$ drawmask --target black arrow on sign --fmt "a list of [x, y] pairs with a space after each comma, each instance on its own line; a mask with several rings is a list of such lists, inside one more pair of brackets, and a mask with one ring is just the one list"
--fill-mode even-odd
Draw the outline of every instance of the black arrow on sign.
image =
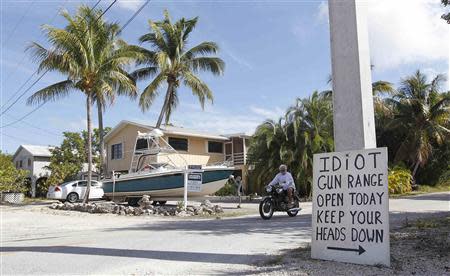
[[359, 254], [360, 255], [365, 252], [367, 251], [363, 248], [364, 247], [360, 246], [360, 244], [358, 249], [347, 248], [335, 247], [327, 247], [327, 249], [331, 250], [348, 251], [358, 252]]

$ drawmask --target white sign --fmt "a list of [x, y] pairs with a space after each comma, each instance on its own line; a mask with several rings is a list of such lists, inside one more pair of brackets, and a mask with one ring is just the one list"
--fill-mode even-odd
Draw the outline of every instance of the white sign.
[[187, 191], [190, 192], [201, 192], [202, 180], [202, 173], [200, 172], [196, 172], [194, 173], [188, 173], [187, 178]]
[[318, 154], [314, 154], [313, 173], [312, 246], [311, 251], [312, 258], [372, 265], [390, 265], [389, 220], [387, 162], [387, 148], [379, 148], [375, 149]]

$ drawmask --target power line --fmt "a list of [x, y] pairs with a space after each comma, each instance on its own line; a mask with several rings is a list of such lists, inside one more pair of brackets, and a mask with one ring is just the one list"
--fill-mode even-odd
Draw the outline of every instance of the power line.
[[122, 30], [126, 28], [130, 22], [134, 20], [134, 19], [142, 10], [150, 1], [151, 0], [147, 0], [133, 15], [122, 27], [119, 31], [118, 33], [120, 34]]
[[[150, 1], [151, 0], [147, 0], [133, 15], [124, 25], [119, 31], [118, 33], [120, 33], [124, 28], [128, 26], [128, 25], [143, 9]], [[43, 103], [19, 119], [13, 122], [1, 127], [0, 128], [6, 127], [12, 125], [21, 121], [25, 118], [33, 113], [43, 106], [46, 102], [43, 102]], [[96, 19], [98, 20], [102, 15], [103, 17], [104, 13], [112, 7], [112, 5], [118, 1], [116, 0], [112, 2], [105, 11]], [[31, 88], [36, 83], [34, 83], [28, 88]], [[42, 77], [46, 72], [41, 76]]]
[[[22, 94], [5, 109], [4, 110], [4, 106], [1, 107], [2, 111], [0, 115], [2, 115], [6, 112], [13, 106], [38, 82], [49, 72], [48, 68], [44, 73], [27, 88]], [[14, 93], [12, 97], [13, 97], [30, 81], [33, 76], [34, 75], [38, 73], [37, 69], [18, 90]], [[96, 20], [97, 22], [117, 1], [118, 0], [114, 0], [99, 16]], [[93, 9], [99, 4], [101, 0], [98, 0], [92, 9]], [[11, 98], [7, 101], [9, 102]], [[39, 107], [42, 106], [41, 104]]]
[[[15, 67], [16, 67], [14, 71], [13, 69], [8, 75], [6, 78], [6, 79], [10, 79], [17, 71], [17, 70], [23, 63], [24, 62], [27, 55], [25, 54], [24, 54], [19, 62], [20, 63], [17, 63]], [[63, 4], [60, 9], [57, 10], [57, 11], [52, 18], [49, 23], [50, 24], [52, 24], [57, 17], [60, 12], [65, 6], [69, 0], [65, 0]], [[8, 103], [12, 97], [6, 102], [7, 103]], [[102, 0], [98, 1], [99, 2]]]
[[40, 108], [46, 103], [44, 102], [42, 103], [34, 109], [26, 114], [20, 118], [12, 122], [2, 126], [0, 128], [4, 128], [15, 124], [22, 121], [24, 119], [36, 111]]
[[15, 32], [17, 28], [22, 22], [26, 15], [29, 11], [33, 5], [35, 1], [36, 0], [33, 0], [29, 5], [28, 7], [22, 15], [21, 17], [13, 28], [13, 29], [10, 33], [6, 39], [4, 43], [4, 46], [7, 45]]
[[[62, 136], [62, 135], [57, 133], [52, 130], [47, 129], [39, 127], [33, 124], [29, 123], [25, 121], [21, 121], [19, 122], [35, 129], [43, 131], [46, 134], [53, 136]], [[5, 115], [7, 116], [13, 120], [18, 121], [19, 119], [15, 117], [11, 116], [7, 114]], [[56, 130], [54, 131], [63, 132], [63, 131], [54, 129]], [[12, 125], [11, 125], [11, 126], [15, 127]]]
[[[2, 106], [2, 110], [3, 109], [0, 115], [2, 115], [6, 112], [22, 98], [36, 83], [40, 81], [49, 70], [48, 68], [40, 77], [33, 82], [31, 86], [26, 89], [18, 98], [14, 101], [5, 109], [4, 110]], [[30, 77], [28, 81], [27, 79], [27, 82], [32, 78]], [[16, 93], [20, 91], [20, 89], [16, 92]], [[37, 71], [34, 73], [33, 74], [37, 73]]]

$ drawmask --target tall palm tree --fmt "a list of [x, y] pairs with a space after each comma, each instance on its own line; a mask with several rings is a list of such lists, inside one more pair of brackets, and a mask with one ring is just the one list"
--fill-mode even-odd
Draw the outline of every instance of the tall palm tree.
[[45, 70], [58, 72], [68, 77], [67, 79], [44, 88], [34, 93], [28, 100], [28, 104], [33, 104], [50, 101], [54, 101], [67, 96], [72, 92], [78, 91], [83, 93], [86, 98], [86, 108], [88, 143], [87, 147], [88, 177], [88, 184], [84, 202], [88, 202], [92, 173], [92, 130], [91, 109], [94, 100], [102, 93], [112, 93], [112, 91], [127, 91], [131, 93], [136, 90], [133, 79], [124, 71], [124, 66], [140, 56], [135, 47], [129, 46], [117, 39], [118, 25], [105, 22], [101, 17], [102, 10], [93, 10], [86, 6], [80, 6], [76, 14], [72, 16], [66, 11], [62, 11], [62, 15], [67, 21], [67, 25], [64, 30], [46, 25], [43, 29], [52, 48], [48, 49], [35, 42], [31, 44], [30, 48], [35, 59], [39, 64], [39, 71]]
[[450, 97], [449, 93], [440, 93], [439, 89], [444, 79], [443, 75], [438, 75], [430, 82], [428, 82], [426, 76], [418, 70], [414, 75], [408, 77], [402, 80], [401, 86], [398, 91], [390, 101], [395, 108], [395, 113], [393, 119], [387, 126], [390, 129], [396, 129], [402, 133], [403, 137], [395, 156], [396, 161], [406, 160], [410, 163], [412, 170], [413, 179], [419, 167], [423, 167], [427, 162], [433, 151], [433, 144], [439, 145], [450, 138], [450, 130], [448, 129], [450, 117]]
[[315, 153], [332, 151], [333, 147], [333, 123], [332, 102], [330, 97], [325, 93], [320, 93], [316, 91], [308, 98], [304, 99], [298, 99], [295, 105], [289, 108], [286, 115], [287, 119], [287, 124], [291, 125], [293, 137], [290, 142], [296, 160], [297, 160], [296, 168], [297, 179], [302, 182], [303, 188], [307, 195], [311, 195], [313, 156]]
[[309, 99], [297, 99], [296, 104], [288, 109], [285, 116], [277, 122], [269, 120], [260, 125], [251, 139], [251, 143], [248, 154], [248, 161], [255, 166], [253, 173], [256, 179], [257, 183], [262, 184], [267, 183], [273, 176], [274, 170], [282, 163], [286, 164], [296, 180], [296, 184], [302, 193], [310, 196], [311, 190], [313, 154], [320, 152], [327, 152], [333, 150], [333, 134], [331, 98], [325, 93], [314, 92]]
[[142, 50], [145, 54], [145, 58], [139, 61], [140, 64], [145, 64], [146, 66], [135, 71], [132, 75], [137, 79], [144, 79], [155, 76], [148, 86], [146, 87], [140, 97], [139, 105], [143, 111], [147, 110], [152, 104], [159, 91], [160, 87], [167, 83], [167, 88], [162, 108], [155, 127], [159, 128], [164, 118], [167, 125], [173, 111], [179, 102], [178, 91], [181, 83], [187, 86], [198, 99], [203, 109], [206, 100], [213, 101], [213, 94], [209, 87], [195, 74], [202, 71], [209, 72], [215, 75], [219, 75], [223, 74], [225, 64], [222, 59], [208, 55], [217, 53], [219, 49], [216, 43], [209, 41], [203, 42], [189, 49], [187, 48], [187, 44], [189, 36], [196, 26], [199, 17], [188, 19], [183, 18], [173, 23], [169, 17], [169, 13], [165, 11], [163, 20], [155, 22], [149, 20], [150, 32], [140, 37], [140, 42], [150, 44], [150, 50]]

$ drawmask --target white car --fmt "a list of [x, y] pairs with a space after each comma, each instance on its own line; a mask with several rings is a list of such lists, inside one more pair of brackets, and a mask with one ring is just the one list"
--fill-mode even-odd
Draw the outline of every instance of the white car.
[[[47, 199], [56, 199], [62, 201], [67, 201], [73, 203], [83, 199], [85, 195], [87, 186], [87, 180], [76, 180], [68, 182], [55, 186], [50, 186], [47, 195]], [[104, 193], [102, 187], [102, 183], [97, 181], [91, 180], [91, 186], [89, 195], [89, 199], [99, 199], [103, 197]]]

